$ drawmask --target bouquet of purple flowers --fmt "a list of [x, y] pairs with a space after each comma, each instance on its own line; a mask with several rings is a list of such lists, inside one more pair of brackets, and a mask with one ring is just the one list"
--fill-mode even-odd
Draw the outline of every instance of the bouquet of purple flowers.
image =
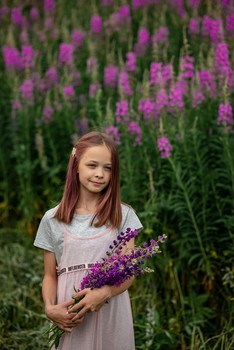
[[[106, 253], [106, 257], [103, 258], [101, 262], [94, 263], [88, 274], [82, 279], [80, 291], [86, 288], [100, 288], [105, 285], [114, 286], [119, 286], [124, 282], [134, 276], [136, 276], [146, 273], [153, 272], [153, 270], [145, 266], [145, 260], [150, 259], [155, 253], [160, 253], [159, 242], [164, 243], [167, 237], [165, 234], [159, 236], [157, 241], [151, 239], [149, 244], [145, 243], [141, 246], [135, 246], [134, 249], [126, 249], [126, 243], [138, 235], [138, 231], [128, 228], [124, 234], [124, 232], [120, 233], [110, 246], [108, 251]], [[50, 345], [50, 350], [54, 345], [57, 349], [61, 336], [65, 331], [59, 328], [57, 325], [53, 324], [48, 330]], [[74, 299], [74, 303], [78, 303], [80, 299]], [[76, 292], [78, 291], [74, 288]]]

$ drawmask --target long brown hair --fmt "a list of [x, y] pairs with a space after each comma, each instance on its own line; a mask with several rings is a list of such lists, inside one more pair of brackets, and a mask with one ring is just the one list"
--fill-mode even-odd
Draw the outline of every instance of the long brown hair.
[[119, 158], [116, 144], [112, 138], [106, 134], [95, 131], [93, 131], [82, 136], [77, 142], [70, 157], [68, 167], [66, 179], [63, 196], [55, 215], [58, 220], [66, 223], [70, 223], [74, 215], [80, 194], [80, 185], [77, 173], [78, 165], [81, 158], [85, 151], [90, 147], [104, 145], [111, 151], [111, 160], [112, 164], [111, 169], [111, 177], [108, 186], [102, 191], [94, 219], [93, 218], [92, 225], [95, 221], [94, 227], [101, 227], [102, 225], [109, 224], [116, 228], [120, 226], [122, 220], [122, 216], [120, 196], [119, 164]]

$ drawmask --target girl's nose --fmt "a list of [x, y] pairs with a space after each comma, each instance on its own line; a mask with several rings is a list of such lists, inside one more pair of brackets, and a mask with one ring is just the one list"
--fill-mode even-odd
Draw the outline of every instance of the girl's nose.
[[97, 168], [96, 171], [96, 172], [95, 176], [99, 178], [102, 177], [103, 177], [103, 170], [101, 168]]

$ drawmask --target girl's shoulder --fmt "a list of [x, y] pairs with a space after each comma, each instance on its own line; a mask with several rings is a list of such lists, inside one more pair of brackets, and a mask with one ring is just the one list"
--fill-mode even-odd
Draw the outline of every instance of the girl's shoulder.
[[57, 206], [53, 207], [46, 211], [43, 217], [43, 220], [48, 221], [50, 221], [56, 218], [54, 217], [59, 205], [55, 205]]
[[128, 217], [136, 216], [136, 213], [134, 209], [131, 205], [127, 204], [128, 203], [121, 202], [122, 216], [122, 221], [123, 221]]
[[122, 221], [121, 225], [119, 229], [119, 232], [125, 232], [127, 228], [136, 229], [140, 230], [142, 227], [142, 225], [135, 211], [130, 205], [125, 203], [121, 203], [122, 215]]

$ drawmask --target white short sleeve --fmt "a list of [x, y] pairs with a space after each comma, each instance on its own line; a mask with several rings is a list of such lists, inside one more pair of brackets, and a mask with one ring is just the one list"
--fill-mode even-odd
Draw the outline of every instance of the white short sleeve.
[[143, 228], [142, 224], [139, 219], [133, 208], [124, 204], [121, 204], [122, 210], [122, 221], [121, 225], [118, 230], [120, 234], [120, 232], [125, 232], [127, 228], [135, 229], [139, 230]]

